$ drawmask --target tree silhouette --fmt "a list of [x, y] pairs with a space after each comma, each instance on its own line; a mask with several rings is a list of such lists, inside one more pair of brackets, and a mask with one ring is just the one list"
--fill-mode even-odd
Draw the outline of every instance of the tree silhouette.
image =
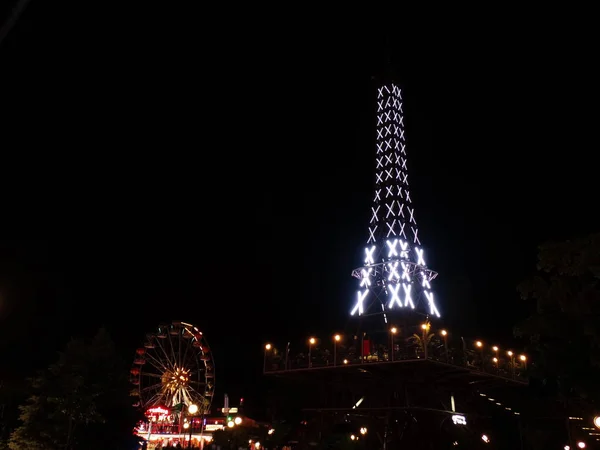
[[534, 353], [534, 363], [529, 368], [532, 375], [544, 381], [545, 384], [555, 386], [557, 391], [561, 395], [600, 399], [597, 380], [600, 379], [600, 232], [583, 238], [563, 242], [547, 243], [539, 247], [538, 260], [538, 273], [520, 284], [518, 289], [523, 299], [535, 299], [535, 312], [515, 329], [515, 335], [528, 338], [530, 351]]
[[69, 450], [82, 449], [127, 448], [133, 439], [132, 431], [137, 418], [133, 410], [128, 394], [127, 373], [116, 354], [115, 347], [106, 330], [101, 328], [89, 344], [81, 339], [72, 340], [60, 355], [57, 362], [31, 380], [31, 393], [26, 403], [20, 407], [21, 413], [20, 418], [21, 424], [12, 434], [8, 445], [11, 450], [45, 450], [62, 449]]

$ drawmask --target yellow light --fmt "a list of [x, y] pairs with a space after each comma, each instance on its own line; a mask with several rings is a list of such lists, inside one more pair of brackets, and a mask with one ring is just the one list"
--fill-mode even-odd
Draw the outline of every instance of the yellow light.
[[229, 421], [227, 425], [228, 425], [229, 428], [231, 428], [235, 426], [235, 423], [233, 421]]
[[508, 352], [507, 350], [507, 354], [510, 358], [511, 357], [513, 356], [513, 352], [509, 350]]
[[270, 343], [268, 343], [265, 345], [265, 349], [267, 350], [270, 350], [272, 347]]
[[346, 359], [344, 359], [343, 362], [343, 364], [348, 364], [348, 360]]
[[494, 357], [493, 360], [494, 363], [497, 363], [498, 362], [498, 358]]
[[261, 445], [260, 442], [256, 441], [254, 445], [256, 449], [259, 449]]
[[428, 326], [427, 328], [427, 324], [422, 324], [421, 327], [423, 330], [427, 330]]
[[235, 425], [239, 425], [242, 421], [242, 418], [240, 417], [236, 417], [234, 420]]
[[447, 335], [447, 331], [445, 330], [441, 330], [441, 334], [442, 336], [446, 336]]
[[188, 412], [193, 415], [197, 413], [198, 411], [198, 406], [194, 404], [192, 404], [188, 406]]
[[316, 339], [313, 337], [312, 336], [309, 340], [309, 343], [312, 345], [316, 343]]
[[183, 424], [184, 429], [188, 429], [190, 425], [187, 421], [186, 423]]
[[595, 416], [593, 422], [596, 428], [600, 429], [600, 416], [596, 416], [596, 418]]
[[494, 352], [496, 352], [500, 349], [496, 346], [493, 346], [492, 348]]
[[397, 333], [397, 329], [396, 327], [392, 327], [390, 330], [392, 334], [396, 334]]
[[334, 340], [338, 342], [341, 340], [341, 336], [338, 334], [337, 333], [334, 337]]
[[526, 361], [527, 359], [525, 355], [520, 355], [520, 360], [522, 361]]
[[481, 348], [483, 345], [484, 344], [480, 341], [478, 341], [475, 343], [478, 348]]

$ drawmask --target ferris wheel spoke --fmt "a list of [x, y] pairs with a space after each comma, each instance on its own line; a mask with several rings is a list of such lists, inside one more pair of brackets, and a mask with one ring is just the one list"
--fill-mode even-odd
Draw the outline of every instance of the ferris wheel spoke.
[[202, 398], [204, 398], [204, 395], [202, 394], [192, 387], [188, 385], [187, 388], [188, 389], [193, 392], [198, 396]]
[[201, 360], [200, 362], [199, 355], [200, 355], [202, 351], [198, 349], [197, 351], [190, 351], [184, 363], [185, 364], [189, 364], [190, 367], [197, 367], [198, 369], [202, 368], [202, 369], [197, 371], [199, 375], [199, 373], [203, 370], [207, 370], [205, 369], [205, 365]]
[[162, 386], [162, 384], [156, 384], [152, 385], [145, 387], [141, 389], [141, 392], [148, 392], [158, 388], [161, 388]]
[[[168, 368], [162, 360], [149, 353], [147, 353], [147, 355], [150, 359], [156, 363], [155, 368], [157, 364], [158, 366], [158, 367], [160, 371], [164, 371], [168, 370]], [[168, 360], [167, 359], [166, 364], [168, 364]]]
[[168, 370], [164, 365], [163, 363], [151, 356], [152, 355], [147, 354], [146, 356], [148, 357], [149, 356], [151, 358], [147, 358], [146, 357], [146, 361], [158, 371], [163, 372]]
[[169, 346], [171, 351], [171, 355], [168, 359], [174, 367], [176, 367], [178, 359], [177, 358], [177, 354], [176, 356], [175, 351], [173, 343], [171, 336], [171, 331], [170, 329], [167, 333], [167, 337], [170, 345]]
[[[189, 350], [191, 349], [193, 350], [193, 340], [195, 337], [193, 333], [186, 327], [184, 327], [184, 332], [188, 333], [190, 337], [188, 339], [189, 344], [187, 345], [186, 346], [183, 358], [184, 364], [187, 359], [187, 355]], [[191, 352], [194, 353], [193, 351]]]
[[154, 373], [146, 372], [142, 372], [141, 375], [144, 376], [155, 378], [157, 378], [161, 379], [163, 375]]
[[179, 329], [178, 334], [178, 352], [177, 350], [178, 363], [179, 367], [183, 367], [182, 364], [182, 343], [183, 339], [182, 335], [182, 331], [183, 330]]
[[162, 396], [160, 393], [154, 395], [148, 400], [147, 404], [149, 405], [153, 405], [157, 403], [161, 400]]
[[160, 341], [162, 340], [157, 338], [156, 340], [159, 346], [165, 357], [165, 362], [166, 360], [168, 365], [169, 364], [171, 369], [174, 369], [172, 362], [169, 357], [165, 348]]

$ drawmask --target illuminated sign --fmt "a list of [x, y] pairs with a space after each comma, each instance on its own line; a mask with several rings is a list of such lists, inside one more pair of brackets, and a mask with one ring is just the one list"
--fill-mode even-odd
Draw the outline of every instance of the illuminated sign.
[[467, 424], [465, 416], [461, 415], [453, 415], [452, 418], [453, 423], [456, 425], [465, 425]]
[[161, 407], [153, 407], [155, 408], [150, 408], [146, 411], [148, 415], [149, 414], [155, 414], [164, 415], [169, 414], [169, 410], [165, 408]]

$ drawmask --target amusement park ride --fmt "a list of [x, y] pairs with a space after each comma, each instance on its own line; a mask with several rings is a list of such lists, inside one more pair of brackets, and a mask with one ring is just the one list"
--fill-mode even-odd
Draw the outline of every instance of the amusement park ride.
[[183, 322], [173, 322], [168, 325], [161, 325], [153, 332], [146, 335], [144, 346], [137, 349], [130, 373], [130, 380], [134, 387], [131, 393], [136, 399], [134, 406], [143, 410], [148, 420], [138, 425], [136, 433], [148, 441], [156, 443], [175, 442], [197, 446], [211, 440], [207, 419], [213, 427], [223, 427], [224, 418], [210, 419], [209, 414], [214, 393], [215, 379], [215, 367], [212, 353], [204, 335], [198, 328], [191, 324]]
[[525, 399], [527, 357], [507, 348], [502, 349], [490, 342], [466, 339], [440, 326], [441, 308], [431, 286], [438, 273], [428, 268], [409, 187], [402, 90], [396, 83], [387, 80], [376, 87], [375, 184], [362, 266], [352, 271], [352, 276], [357, 279], [358, 289], [350, 309], [352, 327], [344, 333], [334, 333], [322, 339], [308, 336], [299, 353], [291, 353], [290, 343], [280, 348], [271, 342], [264, 346], [264, 373], [274, 380], [282, 395], [276, 395], [274, 409], [302, 410], [305, 442], [321, 442], [328, 436], [339, 436], [331, 448], [345, 439], [370, 448], [466, 448], [524, 448], [521, 419], [528, 411], [528, 403]]

